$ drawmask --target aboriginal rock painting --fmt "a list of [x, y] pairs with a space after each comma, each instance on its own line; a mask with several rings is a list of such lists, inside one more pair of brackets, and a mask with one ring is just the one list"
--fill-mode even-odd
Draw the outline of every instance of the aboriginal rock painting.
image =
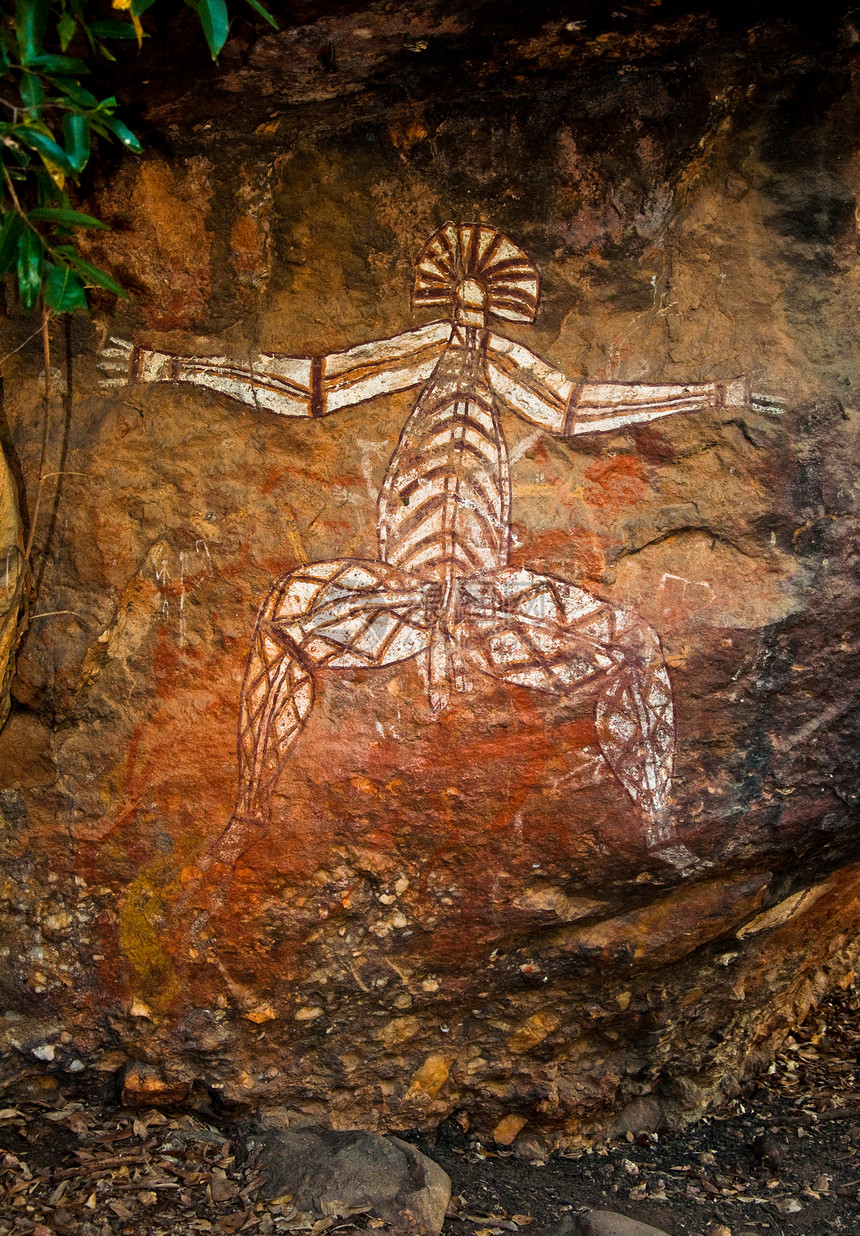
[[314, 358], [260, 354], [240, 363], [226, 357], [183, 358], [112, 339], [101, 360], [110, 381], [194, 383], [260, 409], [290, 417], [321, 417], [381, 395], [412, 388], [421, 389], [389, 463], [378, 501], [378, 558], [342, 558], [299, 567], [277, 581], [260, 609], [242, 689], [238, 735], [239, 787], [231, 827], [240, 834], [270, 820], [272, 795], [313, 706], [316, 669], [371, 668], [416, 661], [424, 677], [430, 708], [438, 713], [475, 673], [537, 691], [569, 696], [587, 689], [596, 699], [594, 718], [599, 750], [641, 815], [646, 844], [683, 871], [697, 864], [677, 838], [670, 805], [675, 739], [672, 688], [657, 633], [635, 612], [618, 608], [564, 579], [509, 565], [511, 491], [503, 409], [557, 436], [604, 433], [657, 418], [753, 403], [763, 410], [779, 411], [778, 401], [751, 394], [746, 380], [695, 385], [653, 385], [579, 381], [565, 375], [489, 326], [490, 319], [531, 323], [538, 305], [539, 271], [508, 237], [484, 224], [447, 225], [431, 236], [418, 259], [412, 305], [438, 309], [442, 319], [399, 335]]

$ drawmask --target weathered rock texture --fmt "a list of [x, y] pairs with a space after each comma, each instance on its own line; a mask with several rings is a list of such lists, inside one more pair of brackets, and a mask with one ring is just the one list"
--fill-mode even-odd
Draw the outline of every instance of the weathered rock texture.
[[[558, 1143], [685, 1119], [768, 1057], [788, 1023], [855, 964], [860, 914], [858, 740], [858, 261], [856, 199], [860, 176], [857, 28], [826, 5], [804, 19], [759, 13], [755, 26], [681, 6], [401, 5], [304, 6], [299, 25], [234, 43], [199, 86], [152, 50], [144, 62], [146, 159], [116, 158], [92, 200], [117, 226], [93, 251], [135, 284], [135, 297], [71, 328], [66, 422], [58, 405], [50, 444], [63, 475], [38, 545], [41, 611], [19, 656], [12, 714], [0, 738], [4, 864], [3, 1068], [125, 1074], [127, 1099], [211, 1094], [236, 1107], [283, 1103], [305, 1122], [397, 1128], [432, 1125], [456, 1113], [481, 1131], [543, 1133]], [[320, 674], [317, 704], [282, 780], [273, 825], [253, 836], [231, 870], [198, 866], [233, 809], [237, 699], [257, 606], [272, 582], [299, 563], [376, 555], [376, 494], [415, 393], [380, 399], [318, 421], [283, 420], [193, 389], [166, 385], [104, 391], [94, 361], [107, 332], [183, 354], [323, 353], [409, 328], [412, 263], [429, 235], [447, 219], [488, 221], [520, 242], [543, 272], [538, 322], [509, 332], [569, 374], [626, 381], [699, 382], [742, 375], [788, 401], [784, 416], [706, 412], [616, 434], [554, 439], [511, 417], [504, 422], [513, 461], [513, 562], [563, 577], [640, 614], [659, 632], [675, 686], [679, 747], [672, 803], [683, 842], [710, 865], [685, 880], [643, 847], [641, 819], [595, 746], [592, 704], [486, 683], [434, 716], [415, 666]], [[38, 351], [30, 344], [5, 360], [4, 412], [17, 466], [33, 494], [39, 455]], [[12, 315], [7, 353], [32, 330]]]
[[20, 610], [23, 580], [19, 578], [23, 565], [22, 531], [17, 491], [12, 473], [0, 448], [0, 563], [3, 574], [0, 578], [0, 726], [5, 721], [10, 709], [10, 694], [14, 668], [14, 655], [18, 637], [18, 618]]

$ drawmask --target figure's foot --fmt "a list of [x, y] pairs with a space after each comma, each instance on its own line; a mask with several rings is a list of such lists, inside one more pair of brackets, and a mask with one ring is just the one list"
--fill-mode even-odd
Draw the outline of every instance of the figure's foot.
[[194, 915], [189, 931], [195, 947], [203, 947], [200, 933], [231, 895], [235, 865], [243, 853], [261, 833], [266, 824], [261, 817], [234, 814], [222, 832], [210, 840], [200, 855], [185, 868], [181, 876], [182, 890], [174, 905], [175, 913], [181, 917], [190, 914]]
[[651, 851], [654, 857], [665, 861], [681, 874], [683, 878], [688, 878], [693, 875], [713, 867], [713, 863], [709, 860], [698, 857], [689, 850], [687, 846], [679, 842], [669, 843]]

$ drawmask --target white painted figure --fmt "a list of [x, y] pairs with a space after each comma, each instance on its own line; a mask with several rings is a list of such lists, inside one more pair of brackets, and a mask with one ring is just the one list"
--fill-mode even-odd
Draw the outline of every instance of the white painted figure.
[[545, 692], [571, 696], [586, 687], [596, 695], [595, 726], [601, 753], [641, 814], [646, 844], [684, 872], [695, 870], [696, 860], [677, 838], [670, 801], [675, 735], [671, 684], [656, 632], [634, 612], [620, 609], [561, 579], [508, 565], [511, 496], [508, 453], [501, 422], [502, 408], [562, 437], [609, 431], [671, 415], [747, 405], [778, 413], [780, 401], [750, 394], [747, 380], [690, 385], [651, 385], [575, 381], [488, 327], [488, 317], [531, 323], [538, 307], [539, 273], [532, 261], [504, 235], [485, 225], [446, 225], [430, 238], [418, 260], [412, 304], [442, 308], [445, 320], [318, 359], [259, 354], [241, 363], [226, 357], [183, 358], [112, 339], [101, 360], [110, 382], [183, 382], [218, 391], [248, 405], [288, 417], [320, 417], [381, 395], [420, 386], [421, 391], [390, 461], [378, 502], [378, 560], [341, 559], [299, 567], [277, 582], [260, 610], [242, 691], [238, 740], [239, 790], [231, 827], [236, 835], [270, 818], [272, 797], [286, 760], [313, 706], [315, 668], [364, 668], [417, 660], [427, 683], [430, 708], [443, 711], [452, 692], [467, 688], [467, 671]]

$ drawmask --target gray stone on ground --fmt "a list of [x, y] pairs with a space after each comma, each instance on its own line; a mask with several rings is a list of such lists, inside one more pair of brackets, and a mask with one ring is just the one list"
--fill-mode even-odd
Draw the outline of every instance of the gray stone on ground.
[[266, 1179], [263, 1196], [270, 1198], [291, 1194], [291, 1204], [301, 1211], [313, 1211], [325, 1216], [342, 1217], [366, 1212], [383, 1221], [390, 1230], [415, 1236], [439, 1236], [451, 1196], [451, 1181], [442, 1168], [411, 1145], [399, 1139], [356, 1130], [340, 1131], [316, 1128], [269, 1129], [255, 1137], [259, 1167]]
[[569, 1216], [549, 1231], [548, 1236], [669, 1236], [665, 1231], [615, 1212], [603, 1210], [590, 1210], [574, 1216]]

